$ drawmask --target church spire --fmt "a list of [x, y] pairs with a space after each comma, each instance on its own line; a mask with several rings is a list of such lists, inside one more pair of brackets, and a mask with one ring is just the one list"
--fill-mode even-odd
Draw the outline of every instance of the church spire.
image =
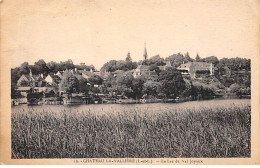
[[146, 42], [145, 40], [144, 47], [144, 56], [143, 54], [144, 58], [145, 63], [148, 57], [146, 46]]
[[29, 74], [32, 78], [32, 72], [30, 67], [30, 72]]

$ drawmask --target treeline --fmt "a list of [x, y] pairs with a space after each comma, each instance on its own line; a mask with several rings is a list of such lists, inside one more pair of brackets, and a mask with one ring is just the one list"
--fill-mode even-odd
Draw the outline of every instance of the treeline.
[[205, 62], [212, 63], [216, 66], [219, 62], [218, 58], [214, 56], [206, 57], [207, 58], [202, 58], [197, 54], [196, 58], [195, 59], [191, 58], [188, 52], [187, 53], [183, 55], [184, 54], [179, 53], [168, 56], [170, 57], [163, 58], [159, 56], [161, 55], [156, 55], [151, 57], [144, 62], [145, 61], [141, 60], [137, 62], [133, 62], [131, 58], [130, 53], [128, 53], [125, 60], [112, 60], [104, 64], [102, 68], [101, 67], [101, 71], [106, 71], [113, 72], [117, 70], [123, 70], [125, 71], [135, 69], [138, 65], [142, 65], [143, 64], [155, 67], [158, 66], [163, 66], [167, 63], [165, 62], [170, 62], [173, 67], [176, 68], [182, 64], [182, 63], [193, 62], [197, 61], [198, 62]]
[[[251, 67], [250, 66], [250, 59], [241, 58], [235, 57], [237, 58], [223, 58], [219, 60], [216, 56], [210, 56], [205, 58], [201, 58], [198, 53], [195, 58], [195, 59], [191, 58], [188, 52], [184, 54], [180, 53], [179, 53], [171, 55], [165, 58], [165, 59], [159, 56], [161, 55], [156, 55], [151, 57], [145, 61], [145, 65], [164, 66], [168, 60], [168, 62], [170, 62], [173, 67], [176, 68], [182, 64], [182, 63], [193, 62], [203, 62], [212, 63], [217, 67], [220, 69], [225, 66], [229, 67], [231, 70], [236, 71], [244, 69], [250, 71]], [[136, 62], [132, 61], [132, 59], [130, 55], [130, 53], [128, 53], [125, 60], [112, 60], [104, 64], [101, 70], [105, 70], [111, 72], [113, 72], [117, 70], [123, 70], [125, 71], [134, 69], [139, 65], [144, 64], [143, 60]]]
[[202, 86], [202, 83], [198, 84], [194, 84], [188, 79], [184, 79], [179, 71], [172, 67], [170, 67], [165, 70], [161, 71], [157, 79], [147, 76], [143, 76], [136, 78], [133, 77], [132, 73], [128, 72], [123, 73], [119, 74], [115, 77], [110, 75], [108, 79], [103, 82], [102, 88], [101, 92], [108, 94], [115, 93], [112, 95], [121, 95], [125, 96], [129, 98], [137, 99], [146, 98], [158, 98], [162, 99], [167, 98], [175, 98], [180, 97], [190, 99], [188, 100], [207, 99], [214, 97], [214, 92], [212, 88], [206, 86], [206, 87]]
[[[121, 70], [126, 71], [134, 69], [139, 65], [144, 64], [150, 66], [150, 70], [153, 71], [153, 70], [159, 75], [160, 71], [158, 66], [163, 66], [167, 63], [165, 62], [169, 62], [173, 68], [177, 68], [179, 66], [184, 63], [191, 62], [203, 62], [212, 63], [215, 68], [214, 74], [219, 81], [226, 87], [228, 87], [235, 83], [244, 85], [249, 88], [251, 84], [251, 59], [240, 58], [236, 57], [237, 58], [223, 58], [219, 60], [216, 56], [210, 56], [205, 58], [201, 58], [198, 53], [195, 58], [196, 59], [191, 58], [188, 52], [184, 54], [179, 53], [168, 56], [170, 57], [163, 58], [158, 55], [154, 56], [150, 58], [145, 61], [133, 62], [131, 58], [130, 53], [128, 53], [126, 59], [117, 61], [116, 60], [112, 60], [104, 64], [100, 71], [106, 71], [113, 72], [117, 70]], [[245, 71], [243, 75], [239, 75], [239, 71]], [[224, 75], [227, 74], [227, 70], [231, 72], [229, 76]]]
[[30, 64], [27, 62], [22, 63], [20, 66], [13, 69], [11, 69], [11, 71], [12, 83], [16, 83], [19, 78], [24, 74], [29, 74], [31, 68], [33, 75], [35, 75], [42, 74], [46, 76], [47, 75], [50, 73], [56, 73], [59, 71], [63, 71], [67, 69], [72, 69], [76, 68], [80, 70], [81, 70], [85, 69], [89, 71], [90, 69], [95, 70], [95, 67], [92, 65], [84, 65], [86, 64], [79, 65], [75, 65], [71, 59], [68, 60], [63, 62], [62, 61], [59, 63], [52, 61], [47, 63], [42, 59], [40, 59], [32, 65], [28, 65]]
[[[108, 72], [114, 72], [118, 70], [122, 70], [123, 74], [118, 74], [116, 77], [112, 74], [109, 75], [107, 79], [103, 81], [99, 76], [95, 75], [88, 80], [82, 79], [80, 80], [68, 74], [66, 78], [62, 79], [60, 87], [66, 88], [67, 92], [84, 92], [86, 93], [90, 91], [97, 93], [114, 93], [117, 95], [123, 95], [134, 98], [140, 98], [144, 96], [150, 97], [167, 98], [172, 98], [181, 96], [186, 97], [190, 97], [193, 99], [206, 98], [214, 95], [214, 91], [218, 89], [223, 89], [223, 87], [229, 87], [234, 84], [243, 85], [250, 88], [251, 84], [251, 72], [250, 59], [238, 58], [224, 58], [219, 60], [216, 56], [211, 56], [202, 59], [198, 53], [194, 60], [190, 57], [188, 52], [183, 55], [180, 53], [174, 54], [164, 59], [157, 55], [150, 58], [145, 61], [134, 62], [128, 52], [125, 60], [112, 60], [104, 64], [100, 72], [110, 71]], [[86, 64], [77, 65], [73, 64], [72, 60], [58, 63], [52, 61], [47, 63], [42, 59], [29, 66], [28, 62], [23, 63], [22, 65], [11, 70], [12, 84], [12, 90], [16, 85], [16, 83], [22, 74], [29, 74], [29, 70], [32, 69], [33, 74], [42, 74], [46, 76], [49, 73], [54, 73], [68, 69], [73, 69], [73, 68], [90, 70], [90, 69], [94, 70], [96, 68], [92, 65], [84, 65]], [[182, 75], [175, 69], [183, 63], [190, 62], [195, 62], [193, 61], [202, 62], [206, 62], [214, 64], [215, 69], [214, 74], [216, 82], [209, 87], [203, 83], [198, 84], [198, 82], [190, 79], [183, 79]], [[134, 78], [130, 70], [136, 69], [141, 64], [149, 65], [151, 71], [155, 71], [158, 75], [158, 79], [153, 79], [148, 76], [143, 76], [139, 78]], [[165, 71], [161, 71], [158, 67], [166, 64], [166, 62], [170, 62], [172, 68], [169, 68]], [[100, 86], [99, 88], [92, 88], [86, 87], [89, 82], [92, 86], [96, 84]]]

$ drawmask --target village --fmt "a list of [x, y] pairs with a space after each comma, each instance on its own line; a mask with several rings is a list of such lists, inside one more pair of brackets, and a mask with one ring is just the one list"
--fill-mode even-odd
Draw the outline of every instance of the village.
[[[111, 61], [107, 63], [98, 71], [93, 68], [86, 68], [85, 64], [81, 62], [81, 66], [72, 66], [65, 69], [51, 72], [43, 68], [42, 73], [36, 74], [28, 65], [29, 74], [23, 73], [14, 83], [15, 87], [12, 88], [12, 105], [26, 104], [30, 105], [41, 104], [48, 104], [52, 105], [63, 104], [89, 104], [112, 103], [130, 103], [178, 102], [205, 99], [210, 99], [235, 95], [241, 97], [250, 97], [250, 69], [243, 67], [240, 62], [237, 70], [232, 70], [230, 66], [220, 64], [216, 57], [210, 57], [202, 60], [198, 55], [195, 60], [189, 57], [188, 53], [184, 56], [179, 53], [172, 56], [167, 59], [163, 59], [159, 56], [155, 56], [148, 59], [147, 51], [145, 46], [143, 60], [137, 63], [133, 62], [128, 52], [126, 60], [120, 62], [131, 68], [119, 68], [115, 66], [121, 61]], [[237, 80], [229, 82], [230, 78]]]

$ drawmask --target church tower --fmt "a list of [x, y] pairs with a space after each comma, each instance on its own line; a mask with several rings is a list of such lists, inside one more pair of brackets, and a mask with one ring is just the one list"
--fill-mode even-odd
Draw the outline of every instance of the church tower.
[[144, 58], [144, 63], [146, 63], [146, 61], [148, 58], [148, 56], [146, 47], [146, 43], [145, 41], [144, 48], [144, 56], [143, 54]]

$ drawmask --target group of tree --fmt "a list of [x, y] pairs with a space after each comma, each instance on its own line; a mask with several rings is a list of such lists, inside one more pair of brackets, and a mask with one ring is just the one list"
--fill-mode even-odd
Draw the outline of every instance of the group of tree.
[[102, 72], [106, 71], [111, 72], [113, 72], [117, 70], [130, 71], [128, 70], [136, 69], [137, 67], [137, 63], [132, 61], [132, 59], [130, 55], [130, 52], [128, 52], [125, 60], [111, 60], [103, 65], [101, 69]]
[[215, 89], [204, 84], [199, 82], [193, 82], [188, 79], [184, 79], [180, 72], [173, 68], [169, 68], [160, 72], [158, 78], [151, 78], [148, 76], [143, 75], [139, 77], [134, 78], [132, 74], [128, 72], [123, 73], [119, 76], [114, 77], [111, 75], [103, 84], [103, 93], [115, 93], [115, 95], [121, 95], [125, 96], [129, 98], [137, 99], [146, 98], [175, 98], [177, 97], [188, 98], [191, 100], [204, 99], [208, 99], [214, 97], [215, 93], [214, 94]]
[[61, 81], [60, 82], [59, 89], [60, 91], [64, 91], [68, 93], [89, 93], [89, 91], [95, 91], [94, 85], [101, 85], [103, 81], [101, 77], [97, 75], [94, 74], [87, 79], [80, 77], [78, 78], [69, 71], [67, 70], [65, 70], [63, 74], [63, 77]]
[[158, 79], [153, 79], [148, 76], [143, 76], [143, 75], [137, 78], [133, 77], [132, 73], [129, 72], [123, 73], [120, 75], [115, 77], [111, 75], [103, 84], [105, 88], [105, 93], [114, 92], [116, 96], [117, 95], [123, 95], [130, 98], [139, 99], [143, 97], [143, 96], [154, 97], [165, 97], [171, 98], [176, 97], [181, 94], [181, 93], [185, 88], [184, 81], [180, 73], [172, 68], [169, 69], [161, 72]]
[[[241, 58], [235, 57], [237, 58], [226, 58], [220, 59], [218, 64], [216, 66], [214, 74], [224, 86], [228, 87], [236, 83], [241, 85], [245, 85], [246, 87], [250, 87], [251, 85], [251, 60], [249, 59]], [[229, 71], [229, 73], [227, 76], [227, 71]]]
[[63, 71], [67, 69], [71, 69], [76, 68], [80, 70], [86, 69], [87, 70], [91, 70], [89, 69], [95, 70], [95, 67], [92, 65], [84, 65], [86, 64], [75, 65], [71, 59], [68, 60], [63, 62], [62, 60], [60, 63], [59, 63], [52, 61], [47, 63], [42, 59], [40, 59], [32, 65], [28, 65], [30, 64], [27, 62], [22, 63], [20, 66], [13, 69], [11, 69], [11, 80], [14, 85], [20, 77], [24, 74], [29, 74], [31, 68], [31, 70], [33, 75], [44, 74], [42, 75], [46, 76], [50, 73], [56, 73], [59, 71]]
[[[103, 65], [102, 70], [106, 70], [112, 72], [117, 70], [121, 70], [128, 71], [134, 69], [139, 65], [150, 65], [149, 70], [154, 71], [159, 75], [161, 71], [158, 66], [165, 66], [166, 62], [170, 62], [172, 67], [175, 68], [179, 67], [181, 64], [189, 62], [203, 62], [212, 63], [215, 68], [214, 73], [217, 78], [227, 87], [235, 83], [246, 85], [249, 88], [251, 84], [251, 77], [250, 73], [251, 67], [250, 59], [241, 58], [235, 57], [237, 58], [223, 58], [219, 60], [216, 56], [209, 56], [204, 58], [200, 57], [198, 53], [194, 59], [190, 57], [188, 52], [184, 54], [180, 53], [174, 54], [169, 56], [164, 59], [158, 55], [151, 57], [145, 61], [142, 60], [138, 62], [132, 62], [132, 58], [130, 57], [130, 53], [128, 53], [125, 61], [119, 61], [113, 60]], [[226, 69], [230, 69], [233, 75], [229, 76], [225, 76], [226, 72]], [[241, 77], [237, 72], [242, 70], [246, 71]], [[128, 66], [133, 65], [135, 66]]]

